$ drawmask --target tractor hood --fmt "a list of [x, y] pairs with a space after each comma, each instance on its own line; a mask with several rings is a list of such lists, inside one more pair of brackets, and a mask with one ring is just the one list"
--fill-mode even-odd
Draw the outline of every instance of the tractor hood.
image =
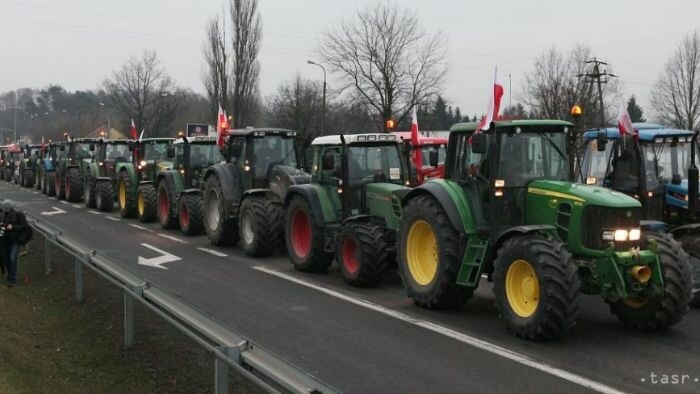
[[173, 166], [173, 162], [171, 161], [159, 161], [157, 164], [159, 172], [171, 169]]
[[279, 164], [273, 167], [270, 171], [271, 181], [278, 180], [282, 178], [289, 178], [292, 184], [305, 184], [310, 183], [311, 175], [295, 167]]
[[546, 180], [532, 181], [528, 186], [528, 194], [549, 196], [554, 198], [567, 199], [584, 204], [608, 207], [621, 208], [628, 208], [641, 207], [640, 202], [632, 197], [603, 187], [584, 185], [570, 182]]

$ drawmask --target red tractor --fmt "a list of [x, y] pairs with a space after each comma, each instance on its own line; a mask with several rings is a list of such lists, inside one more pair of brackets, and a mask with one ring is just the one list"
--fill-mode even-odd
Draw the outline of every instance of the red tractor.
[[[441, 137], [429, 137], [419, 134], [417, 146], [413, 144], [410, 131], [397, 131], [392, 133], [405, 142], [408, 142], [411, 147], [410, 155], [413, 166], [416, 170], [416, 177], [417, 185], [421, 185], [426, 181], [433, 178], [444, 178], [444, 164], [446, 156], [446, 151], [448, 139]], [[430, 155], [431, 151], [437, 152], [438, 164], [434, 166], [431, 165]], [[420, 155], [420, 164], [418, 161], [418, 155]]]

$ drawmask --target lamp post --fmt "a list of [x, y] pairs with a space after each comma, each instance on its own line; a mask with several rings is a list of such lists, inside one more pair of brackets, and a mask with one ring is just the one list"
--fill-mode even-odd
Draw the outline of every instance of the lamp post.
[[321, 126], [321, 130], [320, 134], [324, 136], [325, 130], [326, 104], [327, 80], [326, 70], [322, 65], [311, 60], [307, 60], [307, 64], [313, 65], [317, 66], [321, 68], [323, 72], [323, 90], [322, 113]]

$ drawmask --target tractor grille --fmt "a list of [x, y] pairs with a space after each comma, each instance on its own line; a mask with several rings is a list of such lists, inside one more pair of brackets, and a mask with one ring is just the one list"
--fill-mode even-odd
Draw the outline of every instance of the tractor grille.
[[[608, 241], [602, 241], [602, 230], [608, 230], [640, 228], [641, 212], [640, 208], [615, 208], [595, 206], [586, 206], [583, 213], [581, 228], [583, 246], [592, 249], [604, 249], [608, 247]], [[632, 242], [615, 242], [615, 250], [628, 250], [629, 248], [639, 246], [639, 241]]]

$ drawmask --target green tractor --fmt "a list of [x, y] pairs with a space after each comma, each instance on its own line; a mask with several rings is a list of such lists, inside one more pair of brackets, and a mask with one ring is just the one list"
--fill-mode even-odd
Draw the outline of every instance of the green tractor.
[[181, 137], [169, 145], [167, 151], [167, 157], [173, 161], [172, 166], [159, 172], [157, 176], [157, 216], [161, 227], [166, 229], [179, 227], [185, 235], [196, 235], [204, 233], [202, 202], [202, 191], [204, 187], [204, 175], [208, 168], [217, 163], [225, 162], [225, 158], [217, 145], [216, 137], [202, 136]]
[[637, 329], [662, 329], [679, 322], [687, 311], [692, 288], [688, 256], [674, 239], [668, 235], [643, 232], [640, 227], [641, 205], [635, 198], [605, 188], [572, 183], [566, 136], [574, 129], [569, 122], [545, 120], [493, 122], [487, 132], [475, 133], [477, 123], [463, 123], [452, 126], [448, 147], [445, 179], [429, 181], [405, 195], [399, 235], [399, 268], [408, 294], [418, 305], [429, 308], [456, 307], [470, 300], [484, 273], [491, 280], [501, 316], [509, 332], [521, 338], [539, 340], [559, 337], [573, 327], [579, 314], [581, 293], [601, 295], [622, 324]]
[[132, 161], [133, 157], [131, 152], [134, 148], [134, 142], [130, 140], [110, 140], [100, 139], [94, 156], [84, 176], [83, 191], [85, 205], [90, 208], [96, 208], [103, 212], [110, 212], [113, 210], [116, 197], [117, 178], [122, 171], [129, 171], [124, 168], [129, 168], [133, 169]]
[[205, 174], [204, 209], [205, 228], [211, 243], [215, 245], [233, 244], [239, 242], [246, 253], [251, 256], [266, 256], [272, 254], [282, 237], [283, 207], [284, 199], [290, 186], [309, 182], [309, 175], [301, 170], [296, 141], [297, 132], [283, 129], [251, 128], [230, 131], [224, 152], [227, 159], [225, 163], [215, 165], [208, 169]]
[[171, 138], [149, 138], [136, 141], [129, 145], [132, 157], [130, 161], [119, 163], [115, 170], [116, 191], [118, 208], [122, 217], [127, 218], [137, 216], [143, 222], [150, 222], [155, 221], [157, 213], [157, 192], [154, 185], [157, 173], [162, 169], [171, 167], [172, 163], [167, 160], [167, 147], [175, 140]]
[[37, 183], [36, 170], [38, 159], [41, 153], [42, 145], [38, 144], [31, 144], [24, 147], [24, 156], [19, 166], [20, 185], [24, 187], [33, 187]]
[[92, 138], [76, 138], [68, 137], [67, 142], [59, 146], [59, 150], [67, 153], [60, 156], [55, 164], [54, 179], [54, 187], [56, 195], [58, 199], [65, 199], [71, 202], [79, 202], [83, 195], [83, 185], [84, 175], [91, 163], [93, 154], [96, 146], [101, 140]]
[[[324, 271], [331, 265], [334, 255], [344, 279], [348, 284], [356, 286], [370, 286], [376, 284], [395, 260], [396, 231], [402, 214], [401, 197], [410, 191], [409, 167], [401, 144], [393, 134], [358, 134], [352, 135], [318, 137], [312, 143], [314, 150], [314, 161], [311, 184], [291, 186], [286, 199], [285, 235], [287, 248], [291, 261], [297, 270], [312, 272]], [[431, 162], [437, 162], [437, 150], [431, 158]]]

